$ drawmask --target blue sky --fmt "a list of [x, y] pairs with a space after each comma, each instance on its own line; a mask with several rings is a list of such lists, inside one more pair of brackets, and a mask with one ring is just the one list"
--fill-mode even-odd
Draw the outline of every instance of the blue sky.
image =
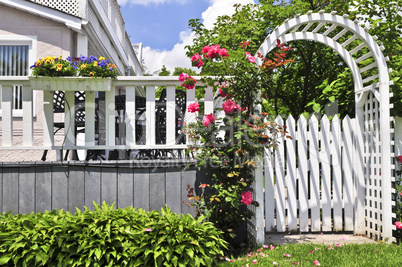
[[217, 16], [225, 14], [232, 14], [234, 11], [233, 4], [238, 3], [254, 3], [254, 0], [118, 0], [121, 7], [121, 11], [126, 24], [126, 30], [130, 38], [132, 43], [143, 42], [143, 56], [148, 73], [152, 73], [161, 69], [164, 64], [169, 70], [173, 70], [175, 66], [186, 67], [191, 67], [190, 61], [185, 55], [185, 51], [184, 47], [192, 42], [193, 37], [188, 27], [188, 20], [199, 18], [207, 28], [211, 28]]

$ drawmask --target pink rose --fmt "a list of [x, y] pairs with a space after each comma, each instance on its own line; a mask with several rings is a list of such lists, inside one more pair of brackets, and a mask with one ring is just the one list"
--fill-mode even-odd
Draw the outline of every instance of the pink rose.
[[249, 191], [245, 191], [247, 192], [243, 192], [241, 195], [242, 198], [241, 201], [243, 203], [246, 205], [250, 205], [251, 204], [253, 200], [252, 197], [252, 193]]
[[188, 112], [193, 113], [199, 111], [199, 104], [196, 102], [189, 104], [188, 108]]
[[187, 89], [193, 89], [195, 87], [196, 81], [195, 79], [190, 76], [186, 73], [181, 73], [179, 77], [179, 81], [181, 81], [181, 86], [183, 86]]
[[249, 60], [251, 63], [255, 63], [256, 59], [255, 57], [251, 56], [252, 55], [248, 52], [246, 52], [246, 55]]
[[204, 46], [202, 50], [201, 51], [202, 54], [207, 54], [210, 48], [210, 46]]
[[229, 99], [223, 103], [222, 108], [226, 114], [232, 113], [235, 109], [240, 108], [233, 100]]
[[219, 54], [220, 56], [225, 57], [229, 57], [228, 52], [227, 54], [228, 50], [224, 48], [222, 48], [221, 50], [220, 48]]
[[396, 221], [398, 222], [395, 222], [395, 225], [397, 229], [402, 229], [402, 223], [400, 221]]
[[201, 57], [198, 53], [196, 53], [191, 57], [191, 61], [197, 61], [202, 58]]
[[193, 62], [192, 65], [197, 67], [198, 68], [202, 66], [203, 64], [202, 57], [197, 53], [195, 53], [194, 56], [191, 57], [191, 61]]
[[223, 97], [225, 97], [229, 94], [224, 93], [222, 89], [225, 87], [223, 87], [219, 89], [219, 94]]
[[203, 119], [203, 122], [204, 126], [209, 127], [209, 125], [215, 121], [216, 117], [211, 113], [212, 114], [205, 115]]
[[180, 73], [179, 80], [179, 81], [183, 82], [189, 77], [191, 77], [186, 73], [182, 73], [181, 75]]
[[207, 53], [208, 57], [212, 59], [212, 58], [216, 57], [216, 56], [219, 52], [221, 50], [219, 45], [218, 44], [216, 45], [211, 46]]
[[203, 61], [201, 59], [197, 62], [199, 63], [195, 66], [198, 68], [199, 68], [203, 65]]

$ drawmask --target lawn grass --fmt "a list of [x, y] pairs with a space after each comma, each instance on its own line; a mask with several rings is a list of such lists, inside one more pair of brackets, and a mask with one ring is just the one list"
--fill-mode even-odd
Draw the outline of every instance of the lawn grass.
[[[402, 266], [402, 246], [392, 244], [374, 243], [369, 244], [365, 244], [331, 245], [332, 246], [317, 244], [294, 244], [275, 246], [271, 251], [271, 245], [266, 248], [260, 248], [252, 251], [252, 256], [250, 256], [250, 251], [243, 253], [240, 257], [231, 259], [234, 262], [228, 262], [228, 258], [218, 266], [247, 266], [276, 266], [275, 262], [280, 266], [309, 266], [314, 266], [314, 261], [317, 260], [321, 266], [351, 267], [358, 266], [372, 267], [379, 266]], [[283, 255], [288, 253], [288, 257]]]

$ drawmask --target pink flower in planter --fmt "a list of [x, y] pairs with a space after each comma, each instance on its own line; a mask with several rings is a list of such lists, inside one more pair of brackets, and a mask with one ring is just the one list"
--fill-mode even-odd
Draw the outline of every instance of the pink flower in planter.
[[253, 201], [252, 194], [250, 191], [245, 191], [247, 192], [243, 192], [241, 195], [242, 198], [241, 201], [243, 203], [246, 205], [250, 205], [252, 202]]
[[222, 104], [222, 108], [226, 114], [232, 113], [234, 110], [239, 108], [240, 110], [240, 108], [233, 100], [229, 99]]
[[144, 232], [152, 232], [152, 228], [148, 228], [144, 230], [146, 231]]
[[395, 222], [395, 225], [397, 229], [402, 229], [402, 223], [400, 221], [396, 221], [398, 222]]
[[199, 104], [196, 102], [189, 104], [188, 108], [188, 112], [193, 113], [199, 111]]
[[284, 257], [289, 257], [290, 259], [291, 255], [289, 254], [283, 254]]
[[313, 265], [318, 266], [320, 266], [320, 262], [318, 260], [314, 260]]
[[257, 259], [255, 259], [251, 262], [254, 264], [257, 264]]
[[215, 121], [216, 117], [211, 113], [212, 114], [205, 115], [203, 119], [203, 122], [204, 126], [209, 127], [209, 125]]

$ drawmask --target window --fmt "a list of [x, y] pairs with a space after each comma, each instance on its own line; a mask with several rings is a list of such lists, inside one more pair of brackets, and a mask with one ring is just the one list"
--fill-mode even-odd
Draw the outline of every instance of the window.
[[28, 76], [29, 64], [28, 59], [29, 45], [0, 45], [0, 76]]
[[[28, 36], [17, 36], [0, 36], [0, 76], [28, 76], [30, 73], [29, 65], [34, 63], [36, 56], [36, 37]], [[13, 101], [12, 105], [13, 109], [13, 115], [18, 117], [22, 115], [22, 97], [23, 87], [20, 85], [13, 85]], [[0, 116], [1, 114], [1, 89], [0, 91]]]

